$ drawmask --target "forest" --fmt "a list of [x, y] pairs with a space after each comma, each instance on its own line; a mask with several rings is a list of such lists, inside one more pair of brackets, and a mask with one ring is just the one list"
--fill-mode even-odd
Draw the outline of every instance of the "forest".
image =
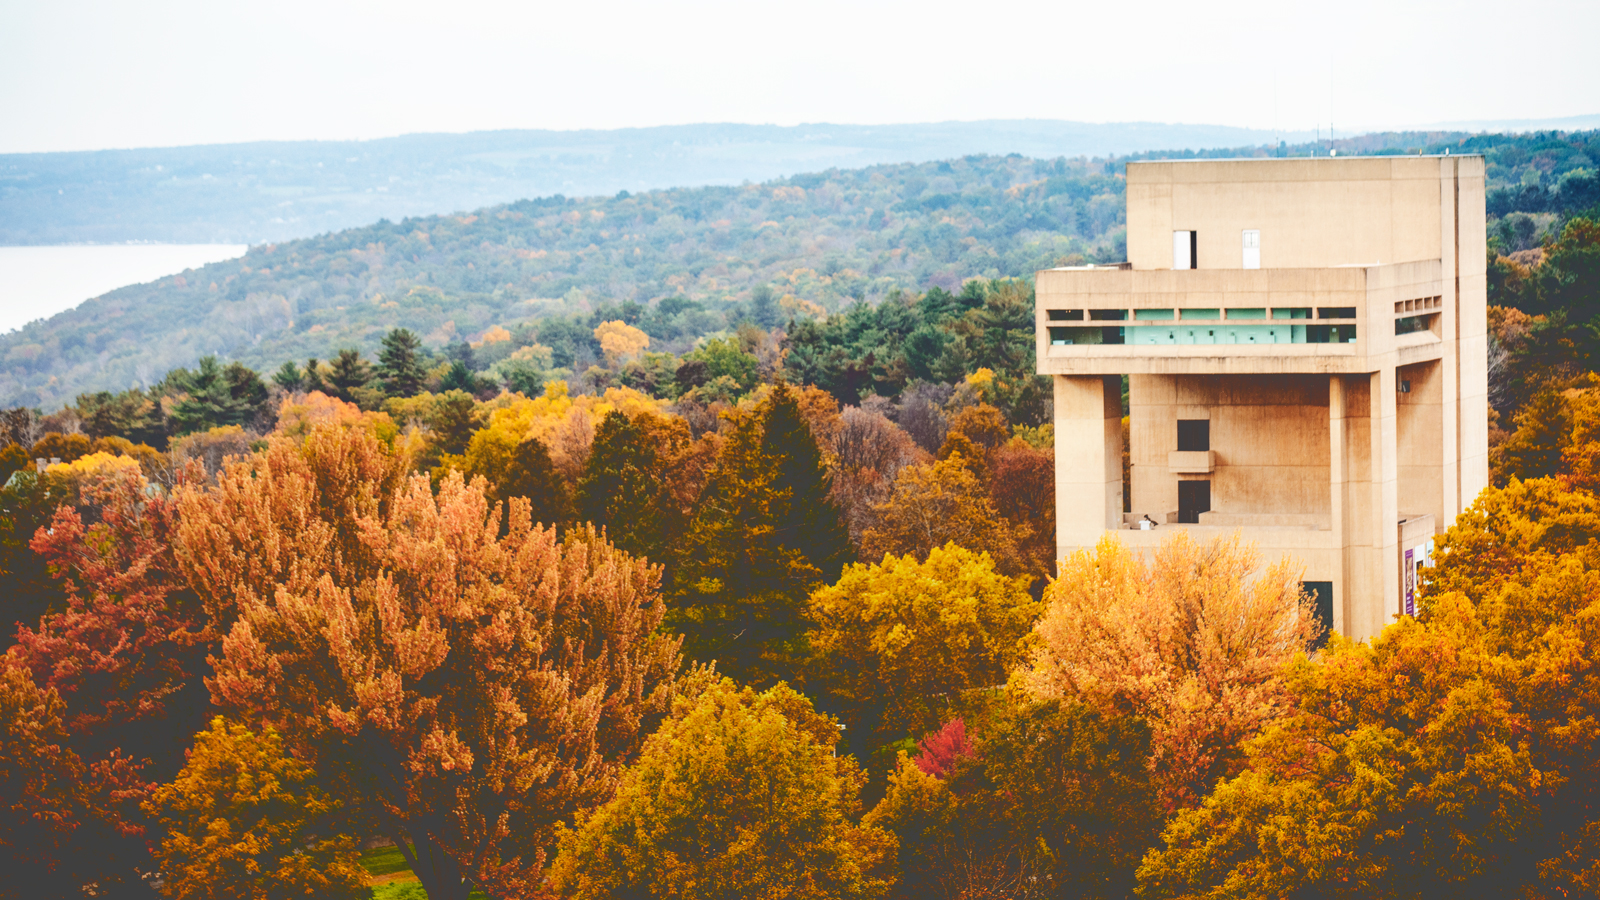
[[[551, 319], [582, 317], [631, 301], [665, 319], [656, 348], [684, 352], [693, 341], [734, 327], [763, 305], [765, 327], [834, 313], [856, 302], [878, 303], [895, 291], [956, 290], [969, 278], [1030, 277], [1037, 269], [1062, 263], [1116, 261], [1124, 257], [1121, 165], [1133, 157], [1033, 159], [1015, 156], [972, 156], [936, 162], [829, 170], [757, 184], [664, 190], [581, 199], [552, 196], [479, 209], [469, 214], [425, 216], [255, 247], [244, 257], [114, 292], [0, 337], [0, 405], [58, 409], [82, 392], [152, 387], [165, 372], [212, 354], [259, 368], [354, 347], [370, 354], [394, 327], [411, 329], [433, 348]], [[1378, 134], [1319, 144], [1148, 154], [1142, 156], [1257, 156], [1320, 153], [1479, 152], [1487, 154], [1494, 212], [1516, 244], [1532, 247], [1548, 236], [1553, 221], [1594, 203], [1598, 132], [1503, 135]]]
[[1590, 897], [1600, 894], [1600, 665], [1600, 205], [1577, 208], [1593, 169], [1572, 165], [1538, 192], [1517, 168], [1572, 164], [1574, 140], [1501, 161], [1491, 199], [1491, 485], [1446, 532], [1417, 617], [1401, 617], [1367, 644], [1320, 633], [1297, 569], [1234, 539], [1198, 544], [1178, 531], [1147, 561], [1112, 540], [1056, 561], [1048, 384], [1034, 374], [1032, 282], [999, 274], [926, 281], [814, 310], [776, 289], [726, 301], [612, 298], [581, 312], [494, 323], [446, 341], [398, 324], [373, 342], [250, 364], [209, 354], [136, 388], [83, 392], [55, 410], [16, 405], [0, 417], [0, 897], [793, 898]]

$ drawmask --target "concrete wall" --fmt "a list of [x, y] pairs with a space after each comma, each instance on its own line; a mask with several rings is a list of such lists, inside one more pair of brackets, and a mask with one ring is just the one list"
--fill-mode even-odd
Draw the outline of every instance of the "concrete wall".
[[1187, 376], [1131, 375], [1129, 385], [1132, 512], [1149, 514], [1158, 521], [1178, 508], [1178, 482], [1181, 476], [1169, 473], [1168, 454], [1177, 449], [1177, 419], [1210, 419], [1210, 446], [1215, 467], [1211, 477], [1211, 511], [1239, 515], [1306, 515], [1326, 517], [1330, 512], [1328, 378], [1320, 375], [1248, 376]]
[[1196, 230], [1199, 269], [1242, 269], [1241, 235], [1247, 228], [1261, 231], [1261, 268], [1314, 267], [1440, 259], [1446, 233], [1441, 227], [1441, 164], [1453, 166], [1459, 161], [1474, 160], [1481, 177], [1482, 158], [1404, 157], [1283, 159], [1279, 160], [1196, 160], [1129, 163], [1127, 167], [1128, 257], [1135, 269], [1166, 269], [1172, 267], [1172, 231]]

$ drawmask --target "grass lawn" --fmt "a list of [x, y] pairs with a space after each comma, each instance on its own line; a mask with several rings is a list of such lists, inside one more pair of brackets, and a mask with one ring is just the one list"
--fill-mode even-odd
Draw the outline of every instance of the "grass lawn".
[[[428, 895], [409, 868], [399, 849], [391, 846], [371, 849], [363, 853], [360, 861], [371, 877], [375, 900], [427, 900]], [[485, 896], [479, 891], [472, 891], [469, 900], [486, 900]]]

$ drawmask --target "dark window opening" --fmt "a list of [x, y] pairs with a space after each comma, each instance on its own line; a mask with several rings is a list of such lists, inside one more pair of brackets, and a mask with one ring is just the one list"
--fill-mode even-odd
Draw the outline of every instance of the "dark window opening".
[[1310, 645], [1310, 649], [1320, 649], [1326, 645], [1333, 628], [1333, 583], [1326, 581], [1302, 581], [1302, 592], [1311, 595], [1312, 603], [1320, 634]]
[[1397, 336], [1429, 330], [1433, 327], [1433, 322], [1436, 316], [1430, 314], [1398, 318], [1395, 322], [1395, 332]]
[[1197, 231], [1189, 231], [1189, 241], [1190, 245], [1189, 254], [1189, 269], [1197, 269]]
[[1178, 482], [1179, 506], [1179, 524], [1198, 524], [1200, 514], [1211, 510], [1211, 484], [1209, 480], [1186, 480]]
[[1352, 319], [1356, 318], [1356, 307], [1321, 307], [1317, 309], [1317, 317], [1320, 319]]
[[1089, 310], [1089, 318], [1093, 321], [1126, 321], [1128, 318], [1128, 312], [1124, 309], [1097, 309], [1093, 310]]
[[1082, 321], [1084, 318], [1084, 312], [1080, 309], [1065, 310], [1057, 309], [1052, 309], [1047, 311], [1049, 320], [1054, 321]]
[[1209, 420], [1177, 420], [1177, 450], [1182, 451], [1209, 451]]

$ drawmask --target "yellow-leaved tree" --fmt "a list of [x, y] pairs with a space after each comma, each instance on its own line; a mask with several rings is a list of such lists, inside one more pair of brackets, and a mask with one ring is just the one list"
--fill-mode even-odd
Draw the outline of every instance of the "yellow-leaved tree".
[[1020, 686], [1038, 698], [1076, 701], [1108, 715], [1134, 713], [1151, 725], [1151, 765], [1159, 795], [1169, 810], [1194, 805], [1220, 777], [1236, 773], [1243, 757], [1242, 744], [1290, 710], [1283, 670], [1319, 632], [1314, 613], [1301, 589], [1301, 569], [1285, 560], [1261, 568], [1259, 551], [1234, 536], [1201, 544], [1177, 530], [1145, 561], [1112, 536], [1104, 536], [1093, 550], [1080, 550], [1062, 561], [1059, 577], [1046, 589], [1044, 612], [1035, 629], [1036, 645], [1028, 664], [1014, 675]]
[[834, 754], [838, 728], [800, 695], [782, 683], [760, 694], [724, 679], [695, 697], [677, 700], [674, 716], [647, 740], [638, 761], [624, 773], [613, 798], [590, 814], [579, 814], [573, 827], [562, 831], [558, 858], [551, 869], [551, 883], [572, 900], [648, 897], [660, 900], [736, 900], [789, 897], [811, 900], [866, 900], [883, 896], [888, 887], [886, 867], [892, 866], [895, 838], [882, 828], [861, 825], [858, 794], [866, 780], [851, 758]]
[[161, 894], [174, 900], [253, 900], [260, 897], [360, 898], [368, 895], [366, 874], [360, 865], [356, 839], [335, 831], [338, 804], [314, 784], [315, 773], [307, 763], [287, 754], [280, 736], [270, 725], [258, 732], [216, 716], [209, 728], [197, 735], [187, 763], [172, 783], [160, 786], [145, 805], [164, 835], [154, 853], [162, 878]]
[[576, 484], [580, 478], [599, 422], [613, 410], [628, 414], [662, 411], [667, 403], [629, 388], [609, 388], [602, 394], [571, 395], [564, 381], [551, 381], [541, 396], [531, 399], [511, 396], [489, 413], [487, 425], [474, 433], [463, 453], [442, 456], [439, 474], [453, 468], [469, 475], [482, 475], [496, 485], [510, 478], [524, 443], [532, 439], [544, 444], [554, 468], [568, 484]]
[[644, 331], [619, 320], [602, 322], [594, 330], [594, 335], [600, 344], [608, 365], [613, 369], [617, 369], [649, 347], [650, 341], [648, 336]]
[[933, 730], [958, 706], [963, 690], [1001, 685], [1019, 657], [1018, 643], [1031, 626], [1038, 609], [1028, 592], [1029, 578], [999, 575], [989, 555], [952, 544], [934, 548], [924, 562], [911, 555], [886, 555], [879, 564], [847, 566], [837, 582], [812, 593], [809, 612], [817, 627], [808, 635], [817, 660], [816, 675], [846, 707], [845, 718], [851, 738], [884, 742]]

